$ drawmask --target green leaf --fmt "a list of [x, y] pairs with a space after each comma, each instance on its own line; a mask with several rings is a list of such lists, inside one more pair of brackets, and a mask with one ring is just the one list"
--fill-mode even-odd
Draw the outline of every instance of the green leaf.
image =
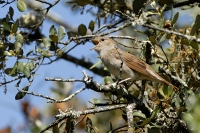
[[89, 68], [92, 69], [102, 64], [102, 61], [100, 61], [96, 63]]
[[23, 62], [18, 62], [16, 63], [17, 71], [18, 72], [19, 72], [23, 73], [24, 69], [24, 66], [27, 64]]
[[62, 57], [62, 56], [64, 53], [66, 49], [66, 48], [62, 49], [58, 49], [57, 52], [58, 57]]
[[54, 133], [59, 133], [59, 130], [58, 125], [53, 126], [53, 130], [52, 128], [53, 132]]
[[196, 50], [200, 49], [199, 48], [199, 44], [198, 43], [194, 41], [190, 41], [189, 45]]
[[173, 26], [175, 24], [178, 19], [179, 15], [179, 12], [177, 12], [174, 17], [171, 23]]
[[155, 118], [157, 113], [160, 112], [160, 108], [159, 105], [157, 105], [151, 114], [151, 119], [154, 119]]
[[35, 66], [33, 65], [35, 65], [33, 61], [28, 63], [20, 62], [15, 63], [15, 64], [12, 70], [9, 75], [12, 76], [10, 75], [14, 75], [20, 73], [21, 73], [25, 75], [27, 79], [29, 79], [31, 75], [31, 71]]
[[167, 34], [166, 32], [161, 38], [159, 42], [160, 43], [166, 40]]
[[9, 9], [9, 13], [11, 18], [13, 17], [14, 13], [14, 11], [12, 7], [10, 5]]
[[53, 24], [50, 28], [49, 33], [49, 37], [52, 41], [57, 42], [58, 42], [58, 36], [56, 28], [55, 28]]
[[172, 6], [170, 18], [169, 20], [172, 20], [174, 9]]
[[11, 72], [9, 72], [9, 76], [17, 75], [17, 63], [15, 63], [15, 65], [13, 67]]
[[109, 76], [105, 76], [104, 79], [104, 84], [107, 85], [113, 83], [113, 81], [111, 77]]
[[133, 117], [139, 117], [145, 119], [146, 119], [146, 116], [140, 111], [134, 111], [133, 113]]
[[[15, 100], [19, 100], [23, 98], [26, 94], [26, 92], [18, 92], [15, 97]], [[28, 91], [29, 87], [30, 86], [27, 86], [22, 89], [24, 91]]]
[[15, 40], [21, 43], [23, 43], [24, 40], [22, 39], [24, 39], [22, 35], [18, 33], [15, 38]]
[[47, 38], [44, 38], [43, 41], [43, 43], [46, 49], [49, 50], [49, 49], [51, 45], [51, 39]]
[[168, 88], [169, 87], [165, 86], [162, 88], [164, 96], [168, 96]]
[[138, 126], [142, 127], [149, 123], [151, 120], [151, 118], [147, 118]]
[[15, 72], [11, 73], [13, 70], [13, 68], [7, 68], [3, 71], [8, 75], [13, 77], [17, 76], [17, 73], [13, 73]]
[[9, 24], [6, 22], [3, 23], [4, 27], [3, 26], [4, 30], [10, 31], [10, 27], [11, 28]]
[[16, 22], [15, 22], [13, 27], [12, 30], [13, 33], [16, 33], [19, 26], [19, 20], [17, 18]]
[[50, 28], [49, 33], [49, 35], [57, 35], [57, 31], [55, 27], [54, 26], [53, 24]]
[[53, 54], [47, 50], [44, 50], [37, 48], [36, 51], [41, 54], [41, 55], [45, 57], [49, 57], [53, 56]]
[[88, 27], [92, 32], [94, 31], [95, 23], [95, 22], [91, 20]]
[[74, 119], [72, 118], [68, 118], [66, 124], [65, 128], [67, 132], [68, 133], [74, 133], [74, 126], [75, 128]]
[[200, 17], [199, 13], [196, 17], [195, 23], [194, 24], [191, 30], [190, 35], [194, 35], [197, 30], [200, 29]]
[[162, 97], [163, 95], [164, 99], [166, 97], [164, 93], [163, 88], [159, 88], [159, 90], [158, 90]]
[[8, 23], [10, 19], [9, 15], [7, 13], [6, 18], [6, 23]]
[[91, 125], [92, 127], [92, 122], [90, 118], [87, 117], [86, 121], [86, 125]]
[[58, 30], [58, 39], [59, 41], [63, 39], [65, 37], [66, 33], [65, 28], [62, 26], [60, 26]]
[[[17, 41], [13, 44], [15, 44], [15, 49], [16, 53], [20, 52], [22, 47], [22, 44], [18, 41]], [[17, 53], [17, 55], [18, 55], [18, 54]]]
[[71, 38], [69, 37], [74, 37], [78, 36], [78, 33], [76, 32], [70, 31], [68, 32], [67, 33], [68, 37]]
[[29, 79], [31, 75], [31, 71], [30, 70], [29, 65], [26, 64], [25, 66], [24, 64], [23, 73], [26, 77], [28, 79]]
[[169, 85], [167, 91], [167, 96], [171, 96], [171, 95], [173, 91], [173, 86], [171, 85]]
[[98, 104], [102, 102], [98, 99], [96, 98], [95, 98], [93, 100], [93, 104]]
[[157, 42], [154, 36], [150, 36], [152, 37], [149, 37], [149, 41], [150, 40], [152, 44], [157, 44]]
[[91, 119], [87, 117], [86, 122], [85, 131], [88, 133], [95, 133], [95, 131], [94, 131]]
[[85, 25], [84, 24], [80, 24], [78, 28], [78, 33], [82, 36], [86, 35], [87, 31], [87, 29]]
[[32, 70], [36, 67], [35, 66], [34, 61], [30, 61], [32, 62], [28, 62], [27, 65], [31, 71]]
[[141, 91], [133, 86], [131, 86], [128, 88], [128, 92], [135, 98], [138, 98], [140, 94]]
[[15, 55], [13, 51], [4, 51], [4, 56], [9, 56], [10, 57]]
[[198, 50], [199, 48], [199, 44], [196, 42], [192, 40], [192, 41], [189, 40], [185, 38], [183, 38], [181, 39], [181, 43], [182, 43], [186, 45], [190, 46], [195, 49]]
[[23, 1], [19, 0], [17, 2], [17, 7], [20, 12], [22, 12], [26, 11], [27, 8], [25, 3]]
[[31, 69], [33, 68], [32, 64], [28, 64], [23, 62], [16, 62], [18, 63], [14, 63], [16, 64], [14, 65], [12, 70], [9, 75], [11, 76], [16, 74], [21, 73], [25, 75], [27, 79], [28, 78], [29, 79], [31, 75]]

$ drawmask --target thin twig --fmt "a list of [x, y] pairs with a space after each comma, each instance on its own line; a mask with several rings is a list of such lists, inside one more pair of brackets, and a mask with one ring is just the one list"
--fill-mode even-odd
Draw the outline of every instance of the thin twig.
[[62, 79], [52, 78], [46, 77], [45, 80], [48, 81], [52, 81], [65, 82], [85, 82], [81, 79]]
[[53, 100], [47, 101], [47, 103], [59, 103], [66, 102], [70, 100], [75, 96], [86, 89], [87, 88], [83, 88], [79, 90], [78, 90], [70, 95], [66, 98], [62, 100], [55, 100], [51, 101]]
[[0, 86], [13, 82], [20, 79], [25, 78], [24, 74], [23, 76], [19, 76], [16, 78], [12, 80], [1, 83], [0, 82]]
[[84, 120], [84, 118], [88, 115], [84, 115], [79, 121], [75, 123], [75, 126], [77, 126], [80, 122]]
[[23, 90], [21, 90], [17, 88], [17, 89], [19, 92], [23, 92], [27, 94], [34, 95], [35, 96], [44, 98], [49, 100], [56, 101], [56, 99], [52, 98], [51, 97], [42, 95], [37, 93], [25, 91]]

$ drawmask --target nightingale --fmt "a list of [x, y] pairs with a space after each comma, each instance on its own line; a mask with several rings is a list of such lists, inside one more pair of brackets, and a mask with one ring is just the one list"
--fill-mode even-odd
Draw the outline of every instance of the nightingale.
[[[91, 50], [93, 49], [94, 50], [99, 54], [101, 60], [105, 66], [111, 74], [118, 78], [120, 76], [121, 79], [127, 79], [132, 82], [138, 80], [142, 80], [146, 79], [154, 82], [158, 82], [163, 84], [172, 85], [175, 90], [179, 89], [161, 77], [146, 63], [135, 56], [118, 48], [116, 42], [110, 38], [105, 36], [103, 37], [97, 37], [92, 40], [92, 41], [95, 45]], [[121, 69], [121, 73], [120, 75], [120, 71]]]

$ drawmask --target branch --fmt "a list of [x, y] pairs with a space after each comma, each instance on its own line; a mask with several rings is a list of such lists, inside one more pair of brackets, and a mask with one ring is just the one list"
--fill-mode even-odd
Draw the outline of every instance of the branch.
[[173, 31], [168, 30], [163, 28], [156, 27], [148, 24], [143, 24], [143, 26], [148, 28], [158, 30], [169, 34], [173, 34], [187, 39], [191, 41], [193, 40], [194, 41], [198, 43], [200, 43], [200, 39], [198, 39], [194, 36], [187, 35]]
[[23, 76], [19, 76], [16, 78], [6, 82], [1, 83], [0, 81], [0, 86], [13, 82], [20, 79], [25, 78], [24, 74]]
[[45, 96], [34, 92], [30, 92], [22, 90], [21, 90], [17, 88], [18, 91], [21, 92], [35, 96], [44, 98], [52, 101], [57, 101], [55, 99], [48, 96]]
[[134, 129], [134, 125], [133, 114], [133, 110], [136, 106], [136, 104], [135, 103], [131, 103], [133, 104], [129, 104], [126, 108], [126, 111], [128, 123], [128, 133], [130, 132], [131, 133], [131, 130], [133, 133]]
[[75, 96], [86, 89], [87, 88], [83, 88], [79, 90], [78, 90], [70, 95], [66, 98], [62, 100], [58, 100], [54, 101], [50, 100], [51, 101], [47, 101], [47, 103], [57, 103], [66, 102], [70, 100]]
[[[1, 7], [2, 8], [9, 4], [13, 3], [15, 0], [10, 1], [12, 2], [7, 2], [9, 1], [7, 0], [6, 4]], [[2, 1], [0, 2], [4, 2], [6, 1]]]
[[[93, 82], [93, 78], [87, 75], [85, 71], [83, 71], [83, 74], [84, 76], [82, 80], [72, 79], [67, 79], [69, 80], [63, 79], [65, 80], [58, 79], [46, 78], [47, 81], [52, 81], [71, 82], [75, 81], [73, 82], [84, 82], [85, 84], [85, 88], [87, 88], [97, 92], [105, 93], [106, 92], [112, 92], [116, 94], [116, 93], [121, 95], [126, 99], [127, 99], [129, 103], [135, 102], [137, 105], [137, 107], [136, 108], [143, 111], [143, 112], [148, 118], [150, 115], [149, 109], [145, 106], [143, 102], [139, 101], [139, 100], [134, 98], [131, 94], [128, 93], [126, 89], [123, 85], [119, 85], [116, 83], [111, 84], [107, 85], [103, 85], [98, 83], [94, 81]], [[77, 92], [74, 92], [76, 93], [70, 95], [69, 97], [65, 98], [65, 101], [67, 98], [67, 100], [79, 93], [79, 91], [82, 91], [82, 89]]]
[[119, 105], [111, 105], [101, 108], [103, 107], [98, 107], [93, 109], [89, 109], [84, 111], [76, 111], [72, 109], [69, 110], [65, 112], [61, 112], [60, 114], [56, 115], [57, 120], [51, 124], [41, 131], [39, 132], [42, 133], [51, 128], [59, 123], [63, 120], [69, 117], [77, 118], [81, 116], [82, 115], [92, 114], [99, 113], [107, 111], [109, 111], [117, 109], [123, 108], [127, 106], [127, 104], [121, 104]]

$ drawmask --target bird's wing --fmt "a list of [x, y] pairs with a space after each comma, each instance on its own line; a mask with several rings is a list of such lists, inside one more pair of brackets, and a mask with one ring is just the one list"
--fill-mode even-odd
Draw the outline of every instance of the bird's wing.
[[122, 59], [127, 66], [132, 69], [140, 73], [142, 73], [142, 74], [151, 78], [154, 79], [162, 80], [162, 78], [147, 64], [146, 63], [135, 56], [129, 53], [123, 51], [119, 49], [116, 50], [114, 55], [117, 56], [115, 57], [120, 59], [120, 55]]
[[119, 59], [122, 59], [123, 63], [126, 63], [127, 66], [132, 69], [138, 72], [144, 74], [142, 75], [147, 76], [147, 79], [157, 79], [157, 81], [161, 81], [165, 83], [165, 84], [172, 85], [175, 90], [178, 90], [178, 88], [167, 81], [161, 77], [146, 63], [135, 56], [126, 52], [123, 51], [119, 49], [112, 51], [114, 56]]

